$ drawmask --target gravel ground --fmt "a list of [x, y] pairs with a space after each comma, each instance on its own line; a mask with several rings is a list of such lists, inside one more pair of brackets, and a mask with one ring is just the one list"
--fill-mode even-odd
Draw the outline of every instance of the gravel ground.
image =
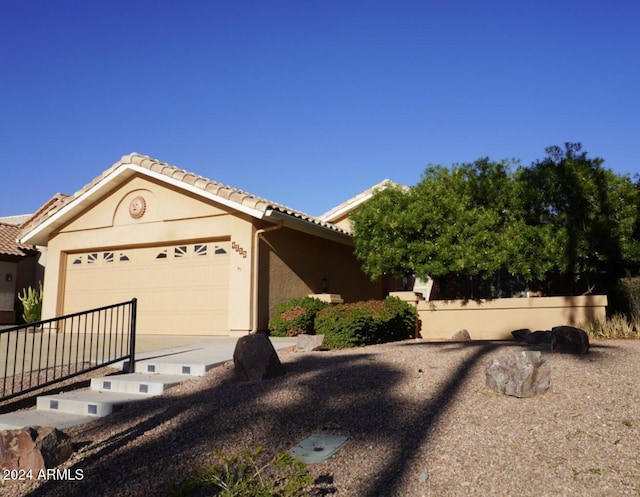
[[552, 369], [551, 390], [534, 398], [522, 399], [496, 394], [485, 386], [485, 367], [493, 357], [525, 348], [514, 342], [431, 343], [414, 340], [398, 343], [341, 351], [302, 353], [282, 350], [279, 354], [288, 374], [274, 380], [242, 383], [233, 380], [233, 365], [229, 363], [171, 389], [162, 396], [133, 404], [110, 416], [67, 430], [77, 444], [77, 454], [63, 467], [82, 471], [83, 480], [34, 482], [3, 488], [0, 494], [10, 496], [166, 496], [171, 483], [182, 481], [196, 468], [212, 463], [214, 449], [230, 455], [240, 448], [264, 447], [268, 454], [287, 449], [316, 432], [348, 435], [349, 441], [328, 462], [308, 466], [313, 475], [323, 479], [323, 490], [312, 495], [334, 495], [344, 497], [413, 496], [640, 496], [640, 391], [638, 387], [640, 340], [594, 341], [589, 355], [581, 357], [544, 353]]

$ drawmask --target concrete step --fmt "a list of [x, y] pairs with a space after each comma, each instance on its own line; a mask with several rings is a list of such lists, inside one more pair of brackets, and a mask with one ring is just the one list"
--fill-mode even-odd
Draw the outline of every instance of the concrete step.
[[184, 378], [190, 376], [204, 376], [208, 370], [222, 363], [213, 364], [189, 362], [171, 362], [164, 360], [145, 360], [136, 362], [135, 373], [157, 374], [168, 375], [180, 375]]
[[87, 423], [95, 419], [95, 416], [73, 414], [47, 410], [24, 410], [0, 415], [0, 431], [7, 430], [21, 429], [28, 426], [40, 426], [55, 427], [59, 429], [63, 429], [82, 424]]
[[142, 394], [150, 396], [160, 395], [167, 389], [188, 379], [185, 375], [171, 375], [157, 374], [133, 373], [131, 374], [114, 375], [90, 379], [91, 383], [90, 387], [92, 391], [103, 392], [116, 392], [123, 393]]
[[127, 403], [148, 398], [150, 396], [143, 394], [124, 393], [114, 392], [99, 392], [88, 390], [83, 391], [76, 391], [52, 395], [42, 396], [37, 398], [37, 410], [62, 412], [72, 414], [99, 417], [109, 415], [123, 405]]

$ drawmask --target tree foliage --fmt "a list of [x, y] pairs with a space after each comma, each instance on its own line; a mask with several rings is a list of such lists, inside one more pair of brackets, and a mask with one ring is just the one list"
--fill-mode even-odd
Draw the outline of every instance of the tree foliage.
[[579, 143], [566, 143], [564, 150], [555, 145], [546, 149], [547, 156], [530, 167], [521, 171], [518, 179], [523, 185], [521, 197], [524, 207], [526, 224], [533, 226], [549, 226], [553, 235], [551, 242], [562, 249], [557, 257], [554, 269], [563, 274], [575, 277], [581, 273], [603, 271], [616, 274], [623, 272], [625, 267], [639, 262], [639, 238], [633, 232], [638, 220], [639, 197], [637, 188], [629, 177], [617, 175], [601, 166], [604, 161], [599, 158], [589, 158]]
[[408, 274], [424, 277], [479, 276], [488, 278], [500, 271], [519, 276], [528, 281], [541, 281], [552, 272], [575, 275], [582, 272], [624, 268], [627, 264], [640, 262], [639, 183], [634, 185], [629, 177], [617, 175], [602, 167], [602, 158], [590, 159], [579, 144], [567, 143], [564, 148], [548, 147], [545, 158], [524, 169], [511, 159], [493, 163], [487, 157], [471, 163], [455, 164], [449, 169], [435, 164], [427, 167], [419, 183], [411, 188], [391, 187], [376, 192], [371, 200], [358, 208], [352, 216], [356, 255], [362, 262], [364, 270], [373, 278], [386, 274], [398, 277]]

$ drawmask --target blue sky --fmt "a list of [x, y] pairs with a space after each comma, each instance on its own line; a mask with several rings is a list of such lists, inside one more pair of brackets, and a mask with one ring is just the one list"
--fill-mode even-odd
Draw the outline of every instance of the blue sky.
[[525, 165], [544, 157], [545, 146], [580, 141], [591, 156], [603, 157], [607, 168], [634, 175], [640, 168], [637, 152], [640, 135], [640, 3], [630, 0], [572, 0], [350, 1], [210, 0], [206, 1], [128, 0], [3, 0], [0, 4], [0, 216], [32, 212], [56, 192], [74, 193], [125, 154], [136, 151], [316, 216], [385, 178], [415, 185], [427, 164], [451, 165], [487, 156], [493, 159], [518, 158]]

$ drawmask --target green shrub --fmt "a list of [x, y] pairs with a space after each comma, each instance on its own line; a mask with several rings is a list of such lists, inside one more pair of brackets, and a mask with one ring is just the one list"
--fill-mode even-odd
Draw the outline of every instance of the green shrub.
[[272, 336], [295, 336], [303, 333], [310, 334], [314, 334], [314, 321], [318, 312], [330, 305], [328, 303], [312, 297], [305, 297], [291, 300], [280, 303], [277, 307], [275, 315], [269, 321], [269, 331]]
[[383, 301], [371, 301], [337, 305], [324, 309], [317, 314], [315, 322], [315, 333], [324, 335], [323, 345], [332, 348], [345, 348], [383, 343], [411, 338], [415, 335], [415, 308], [395, 297], [389, 297]]
[[296, 497], [304, 495], [303, 490], [313, 484], [314, 480], [309, 474], [306, 465], [286, 451], [278, 454], [273, 459], [264, 461], [262, 447], [252, 452], [246, 449], [237, 454], [230, 457], [217, 453], [217, 462], [209, 467], [198, 471], [193, 477], [172, 489], [170, 495], [177, 497], [197, 496], [208, 495], [222, 497]]

